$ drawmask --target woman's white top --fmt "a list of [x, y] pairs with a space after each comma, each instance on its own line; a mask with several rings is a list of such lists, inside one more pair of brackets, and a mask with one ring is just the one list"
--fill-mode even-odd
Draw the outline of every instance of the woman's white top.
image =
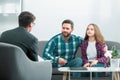
[[94, 60], [96, 60], [97, 55], [96, 46], [96, 42], [95, 41], [93, 42], [88, 42], [87, 53], [86, 51], [87, 55], [88, 61], [91, 62]]

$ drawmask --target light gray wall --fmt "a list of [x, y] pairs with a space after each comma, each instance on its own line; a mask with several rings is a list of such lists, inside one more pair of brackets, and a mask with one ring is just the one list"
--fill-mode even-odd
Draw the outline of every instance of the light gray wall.
[[26, 10], [32, 12], [36, 17], [37, 18], [35, 24], [36, 22], [36, 24], [33, 29], [31, 33], [32, 33], [40, 40], [49, 40], [52, 36], [61, 32], [61, 24], [64, 19], [69, 19], [73, 20], [75, 24], [74, 29], [73, 35], [74, 34], [79, 35], [83, 37], [84, 37], [85, 32], [86, 28], [89, 23], [95, 23], [99, 26], [102, 33], [106, 40], [111, 40], [120, 42], [119, 31], [120, 33], [120, 0], [23, 0], [23, 10], [26, 11]]
[[120, 17], [120, 0], [34, 0], [24, 0], [24, 9], [22, 10], [27, 10], [32, 12], [36, 15], [37, 19], [36, 21], [36, 25], [33, 30], [32, 32], [35, 36], [39, 38], [39, 40], [47, 40], [49, 39], [54, 35], [60, 32], [61, 32], [61, 22], [65, 19], [70, 19], [74, 21], [75, 25], [74, 31], [73, 33], [80, 36], [84, 37], [85, 31], [86, 28], [89, 23], [95, 23], [99, 26], [102, 33], [106, 40], [112, 40], [120, 42], [120, 38], [118, 34], [119, 34], [120, 30], [120, 23], [119, 25]]

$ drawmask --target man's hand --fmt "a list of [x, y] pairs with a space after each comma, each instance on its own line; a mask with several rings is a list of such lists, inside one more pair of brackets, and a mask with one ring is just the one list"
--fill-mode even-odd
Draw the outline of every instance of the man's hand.
[[59, 58], [58, 60], [59, 64], [64, 65], [67, 63], [67, 60], [63, 59], [64, 58]]

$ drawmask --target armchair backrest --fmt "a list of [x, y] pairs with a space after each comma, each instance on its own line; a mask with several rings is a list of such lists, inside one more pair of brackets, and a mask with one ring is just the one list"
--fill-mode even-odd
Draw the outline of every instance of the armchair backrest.
[[36, 62], [31, 60], [27, 57], [22, 49], [14, 45], [0, 42], [0, 80], [51, 80], [52, 70], [52, 66], [50, 61], [48, 61]]
[[23, 52], [19, 47], [12, 45], [4, 43], [0, 43], [0, 80], [16, 80], [14, 79], [19, 80], [17, 79], [22, 80], [22, 75], [17, 66], [18, 66], [19, 63], [17, 63], [18, 61], [17, 62], [18, 59], [16, 58], [22, 58], [20, 57], [24, 55]]

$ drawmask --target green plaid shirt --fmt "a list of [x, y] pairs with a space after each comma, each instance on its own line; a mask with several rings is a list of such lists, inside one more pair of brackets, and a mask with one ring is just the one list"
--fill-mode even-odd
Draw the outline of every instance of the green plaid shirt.
[[43, 56], [44, 59], [51, 60], [55, 63], [58, 63], [58, 58], [61, 58], [59, 57], [66, 59], [68, 61], [74, 58], [75, 56], [75, 54], [79, 46], [81, 46], [81, 44], [83, 40], [84, 39], [78, 36], [72, 35], [74, 34], [71, 35], [69, 40], [66, 42], [63, 37], [61, 33], [57, 35], [50, 39], [46, 45], [44, 49]]

